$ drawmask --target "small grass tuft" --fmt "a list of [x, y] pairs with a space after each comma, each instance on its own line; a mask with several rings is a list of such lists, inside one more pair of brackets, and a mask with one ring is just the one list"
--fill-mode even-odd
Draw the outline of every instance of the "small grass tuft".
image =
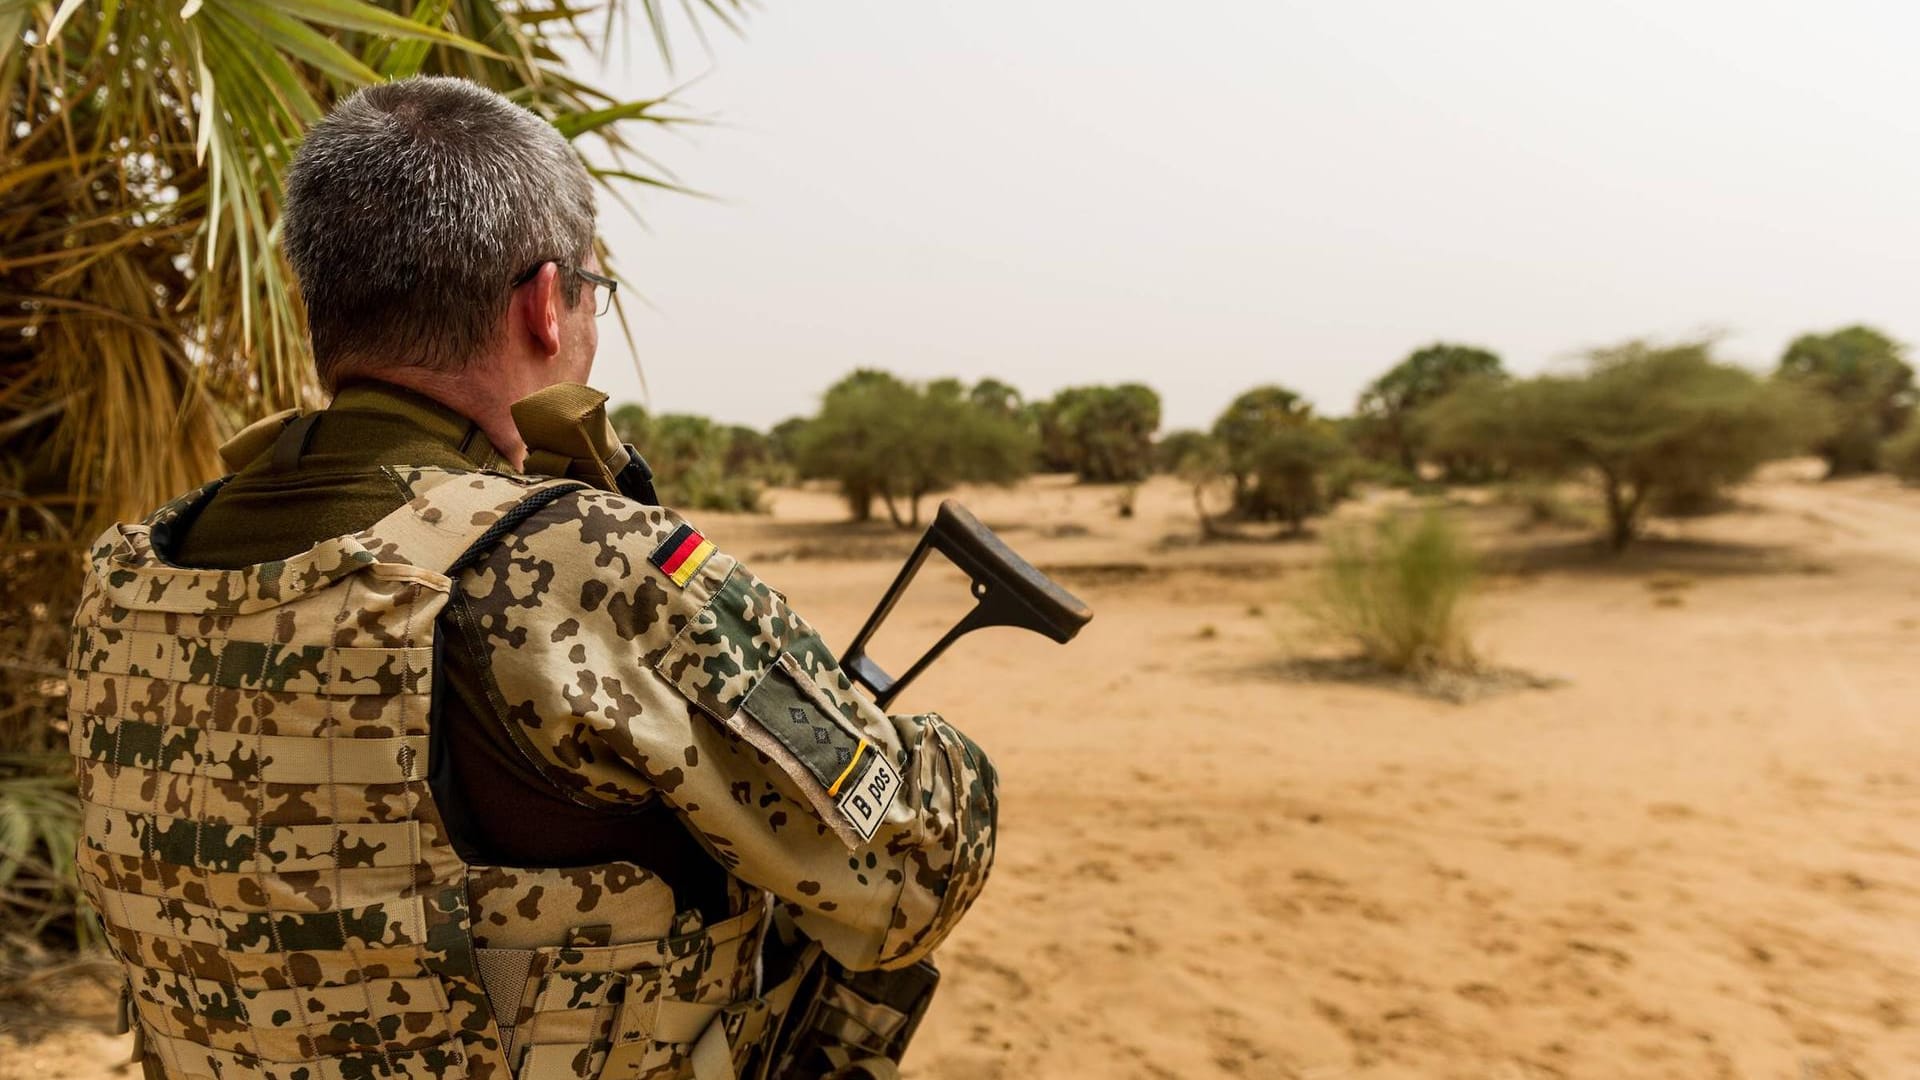
[[1438, 511], [1430, 510], [1412, 520], [1389, 518], [1370, 531], [1355, 531], [1329, 537], [1329, 555], [1314, 593], [1305, 605], [1306, 613], [1324, 628], [1356, 644], [1363, 659], [1390, 673], [1420, 676], [1477, 670], [1479, 665], [1469, 642], [1464, 605], [1476, 577], [1474, 556], [1454, 525]]

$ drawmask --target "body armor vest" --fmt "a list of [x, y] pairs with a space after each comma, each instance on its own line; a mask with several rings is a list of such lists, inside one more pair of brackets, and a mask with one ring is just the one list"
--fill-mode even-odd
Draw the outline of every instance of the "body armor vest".
[[85, 820], [78, 861], [82, 884], [126, 973], [149, 1074], [176, 1080], [408, 1080], [455, 1077], [536, 1080], [734, 1075], [782, 1002], [754, 995], [766, 909], [760, 894], [744, 894], [735, 916], [709, 926], [672, 908], [670, 891], [637, 865], [532, 871], [467, 866], [453, 848], [428, 783], [436, 626], [463, 556], [482, 550], [537, 507], [579, 484], [430, 469], [393, 470], [413, 501], [360, 533], [330, 539], [287, 559], [234, 570], [177, 568], [163, 558], [168, 527], [212, 492], [204, 488], [136, 526], [115, 526], [96, 543], [75, 626], [69, 710]]

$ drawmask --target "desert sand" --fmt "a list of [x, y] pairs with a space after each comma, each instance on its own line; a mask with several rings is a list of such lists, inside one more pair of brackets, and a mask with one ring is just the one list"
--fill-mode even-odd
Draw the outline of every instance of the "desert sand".
[[[1920, 495], [1882, 480], [1817, 483], [1790, 467], [1743, 489], [1733, 512], [1654, 527], [1651, 542], [1619, 559], [1596, 552], [1577, 529], [1519, 529], [1519, 511], [1489, 504], [1462, 508], [1490, 569], [1475, 609], [1477, 646], [1492, 662], [1564, 681], [1453, 704], [1377, 685], [1302, 680], [1287, 659], [1339, 653], [1294, 608], [1323, 549], [1314, 542], [1198, 545], [1187, 491], [1165, 479], [1143, 488], [1135, 518], [1117, 517], [1114, 491], [1043, 477], [1015, 490], [960, 492], [981, 517], [1092, 604], [1097, 619], [1067, 648], [1007, 629], [969, 637], [899, 703], [944, 712], [992, 752], [1003, 775], [1002, 835], [995, 875], [978, 907], [940, 954], [947, 981], [904, 1070], [914, 1080], [1143, 1077], [1779, 1077], [1920, 1077], [1920, 744], [1911, 722], [1920, 687]], [[771, 518], [695, 515], [707, 532], [782, 590], [837, 644], [850, 639], [912, 540], [881, 526], [849, 531], [829, 493], [777, 491]], [[87, 1080], [114, 1075], [126, 1044], [80, 1025], [26, 1045], [0, 1039], [0, 1077]], [[897, 668], [957, 610], [958, 582], [915, 595], [880, 657]], [[1345, 506], [1342, 520], [1380, 512], [1390, 497]]]

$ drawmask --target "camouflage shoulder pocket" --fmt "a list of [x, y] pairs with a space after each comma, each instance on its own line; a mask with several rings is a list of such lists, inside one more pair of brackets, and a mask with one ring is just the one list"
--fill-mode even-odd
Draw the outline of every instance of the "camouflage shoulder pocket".
[[818, 814], [851, 849], [870, 841], [899, 784], [890, 726], [877, 708], [856, 693], [815, 631], [788, 607], [783, 597], [741, 566], [736, 564], [708, 603], [689, 622], [654, 664], [657, 671], [704, 711], [775, 761], [807, 798]]

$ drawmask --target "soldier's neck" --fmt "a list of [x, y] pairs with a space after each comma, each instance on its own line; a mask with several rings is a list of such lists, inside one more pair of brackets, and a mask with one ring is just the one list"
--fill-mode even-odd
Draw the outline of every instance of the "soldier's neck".
[[500, 456], [517, 470], [523, 468], [528, 449], [512, 417], [511, 406], [518, 396], [490, 373], [469, 368], [453, 372], [443, 372], [420, 368], [395, 368], [378, 372], [377, 379], [421, 394], [464, 416], [479, 426]]

